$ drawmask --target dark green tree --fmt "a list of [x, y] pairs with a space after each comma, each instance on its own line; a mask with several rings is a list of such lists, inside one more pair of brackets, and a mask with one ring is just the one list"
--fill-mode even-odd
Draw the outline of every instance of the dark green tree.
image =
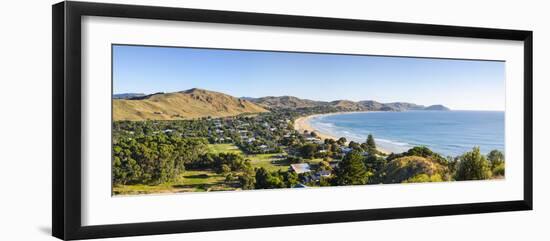
[[344, 137], [342, 137], [337, 140], [337, 144], [341, 145], [345, 145], [347, 141], [348, 140]]
[[239, 176], [238, 178], [241, 185], [241, 188], [244, 190], [250, 190], [255, 188], [256, 179], [255, 176], [256, 174], [253, 169], [250, 171], [246, 172]]
[[336, 185], [358, 185], [367, 184], [369, 175], [364, 164], [362, 156], [360, 152], [356, 151], [352, 151], [345, 156], [334, 171], [335, 176], [333, 180]]
[[464, 154], [459, 158], [458, 167], [455, 174], [455, 180], [481, 180], [490, 178], [492, 174], [491, 175], [490, 163], [486, 159], [480, 152], [479, 147], [474, 147], [472, 151]]
[[370, 151], [367, 156], [364, 158], [364, 162], [366, 167], [369, 172], [376, 173], [382, 170], [384, 167], [386, 163], [386, 159], [382, 157], [377, 156], [376, 154], [372, 154]]
[[255, 188], [258, 189], [269, 188], [269, 185], [268, 180], [269, 180], [271, 176], [267, 170], [265, 168], [261, 167], [257, 169], [256, 170], [256, 174], [255, 179], [256, 177]]
[[373, 134], [369, 134], [366, 141], [367, 148], [367, 152], [374, 154], [376, 153], [376, 146], [375, 141], [372, 135]]
[[258, 189], [280, 188], [284, 187], [284, 183], [281, 177], [276, 173], [271, 173], [261, 166], [260, 168], [256, 169], [255, 180], [255, 188]]
[[285, 172], [281, 175], [284, 177], [285, 186], [289, 188], [294, 186], [295, 185], [299, 183], [299, 179], [297, 174], [294, 172]]
[[505, 157], [503, 153], [501, 151], [497, 150], [492, 150], [487, 156], [487, 158], [490, 163], [492, 172], [494, 176], [504, 176], [505, 174]]
[[359, 143], [352, 141], [348, 144], [348, 147], [355, 150], [362, 151], [361, 145]]
[[324, 144], [328, 144], [327, 145], [331, 144], [335, 144], [337, 142], [335, 140], [330, 138], [326, 138], [324, 141]]
[[302, 146], [301, 151], [301, 155], [305, 158], [310, 159], [314, 157], [316, 152], [317, 152], [318, 147], [317, 145], [312, 143], [309, 143]]
[[505, 159], [504, 155], [501, 151], [497, 150], [492, 150], [487, 156], [487, 160], [489, 161], [491, 165], [491, 169], [493, 169], [497, 166], [504, 163]]

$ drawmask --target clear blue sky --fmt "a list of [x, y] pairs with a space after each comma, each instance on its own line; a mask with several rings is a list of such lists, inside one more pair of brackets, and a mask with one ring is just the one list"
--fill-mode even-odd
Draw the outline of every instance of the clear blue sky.
[[172, 92], [195, 88], [199, 88], [221, 92], [237, 97], [255, 97], [288, 95], [307, 99], [328, 101], [344, 99], [353, 101], [364, 100], [374, 100], [382, 102], [393, 102], [402, 101], [425, 105], [442, 104], [456, 110], [504, 110], [505, 92], [505, 63], [496, 61], [480, 61], [414, 58], [293, 53], [281, 52], [204, 49], [115, 45], [113, 49], [113, 93], [137, 93]]

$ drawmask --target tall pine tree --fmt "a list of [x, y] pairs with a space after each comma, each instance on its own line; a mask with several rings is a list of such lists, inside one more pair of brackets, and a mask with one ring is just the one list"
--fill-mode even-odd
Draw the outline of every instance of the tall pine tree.
[[348, 153], [338, 165], [335, 171], [335, 177], [334, 179], [335, 185], [358, 185], [367, 184], [369, 175], [363, 161], [363, 158], [360, 152], [354, 151]]
[[369, 134], [367, 138], [366, 145], [367, 143], [367, 152], [369, 152], [371, 154], [375, 154], [376, 152], [376, 146], [375, 141], [372, 135], [373, 134]]

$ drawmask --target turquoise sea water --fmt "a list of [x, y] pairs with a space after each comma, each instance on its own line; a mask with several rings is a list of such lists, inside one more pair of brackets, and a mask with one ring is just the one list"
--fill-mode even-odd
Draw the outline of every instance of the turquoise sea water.
[[349, 113], [315, 116], [308, 121], [310, 125], [321, 132], [338, 137], [343, 137], [358, 142], [365, 142], [366, 138], [369, 133], [373, 134], [378, 146], [386, 150], [394, 152], [403, 152], [414, 146], [422, 145], [428, 147], [434, 151], [445, 156], [449, 155], [455, 156], [471, 150], [475, 146], [479, 146], [482, 153], [487, 153], [491, 150], [496, 149], [504, 151], [504, 112], [500, 111], [406, 111], [404, 112], [379, 112]]

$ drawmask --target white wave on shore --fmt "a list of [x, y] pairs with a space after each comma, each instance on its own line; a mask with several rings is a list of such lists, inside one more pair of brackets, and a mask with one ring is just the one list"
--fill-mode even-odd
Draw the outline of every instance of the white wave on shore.
[[[354, 141], [360, 143], [362, 143], [366, 141], [368, 134], [357, 133], [343, 127], [336, 126], [335, 124], [331, 123], [322, 122], [323, 117], [335, 114], [328, 114], [326, 115], [316, 115], [306, 120], [310, 126], [318, 132], [329, 136], [340, 137], [345, 137], [349, 141]], [[386, 150], [390, 152], [398, 153], [406, 151], [414, 145], [404, 142], [398, 141], [381, 138], [377, 138], [375, 135], [375, 140], [378, 146], [382, 149]]]

